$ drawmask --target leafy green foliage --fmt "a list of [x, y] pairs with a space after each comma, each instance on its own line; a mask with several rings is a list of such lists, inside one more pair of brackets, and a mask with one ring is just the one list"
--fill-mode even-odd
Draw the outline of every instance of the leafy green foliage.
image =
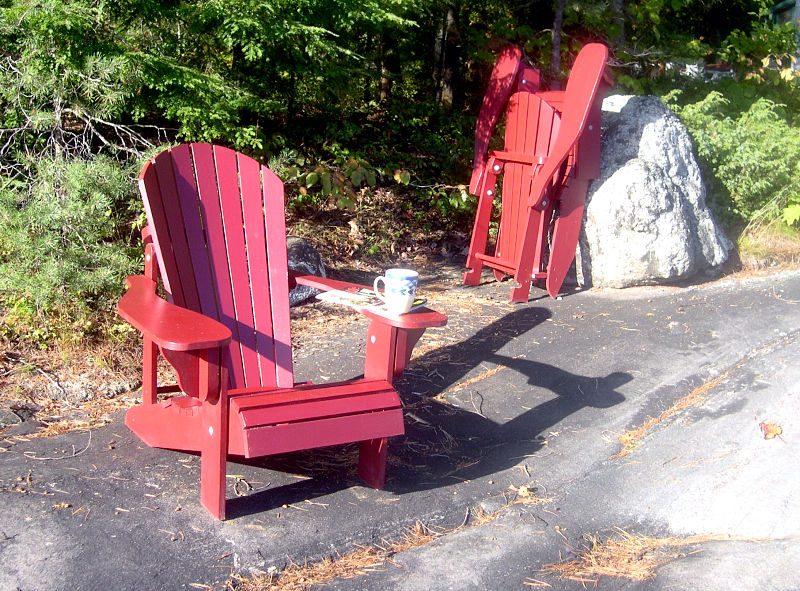
[[[282, 173], [283, 180], [297, 189], [297, 195], [290, 201], [289, 206], [298, 209], [319, 206], [326, 200], [332, 200], [337, 208], [344, 210], [352, 210], [355, 206], [356, 191], [359, 191], [362, 187], [371, 188], [376, 186], [379, 172], [370, 166], [368, 162], [362, 160], [350, 159], [345, 162], [319, 162], [310, 170], [302, 168], [306, 158], [297, 157], [295, 152], [288, 152], [289, 157], [294, 163], [290, 165], [278, 166], [278, 174]], [[271, 161], [273, 165], [278, 163]]]
[[130, 208], [131, 194], [135, 189], [130, 172], [109, 158], [98, 157], [91, 161], [43, 159], [37, 163], [36, 180], [29, 193], [20, 189], [6, 188], [0, 192], [0, 294], [12, 311], [16, 322], [42, 338], [49, 337], [53, 323], [60, 316], [71, 318], [70, 333], [58, 335], [79, 339], [93, 329], [98, 309], [109, 305], [108, 300], [121, 294], [125, 276], [140, 267], [140, 250], [127, 247], [139, 212]]
[[743, 223], [779, 217], [786, 207], [796, 202], [800, 196], [800, 163], [796, 156], [800, 148], [800, 129], [790, 124], [784, 107], [767, 98], [753, 98], [745, 105], [735, 103], [715, 89], [701, 100], [676, 109], [687, 125], [702, 163], [711, 194], [711, 202], [730, 221], [738, 220]]
[[51, 0], [30, 0], [26, 2], [13, 2], [9, 8], [0, 9], [0, 39], [6, 56], [0, 63], [0, 103], [3, 107], [2, 130], [8, 141], [3, 141], [3, 169], [14, 168], [12, 160], [23, 167], [29, 166], [21, 155], [15, 155], [15, 150], [30, 156], [71, 152], [89, 156], [98, 144], [110, 144], [105, 131], [100, 131], [101, 123], [121, 118], [124, 114], [128, 99], [133, 95], [137, 78], [137, 66], [115, 41], [113, 31], [102, 19], [101, 11], [89, 4]]
[[140, 79], [140, 66], [124, 46], [131, 38], [121, 32], [116, 21], [108, 19], [108, 4], [73, 1], [28, 0], [5, 3], [0, 10], [0, 38], [4, 53], [0, 66], [0, 103], [3, 108], [0, 132], [0, 297], [4, 321], [15, 335], [43, 345], [51, 340], [78, 339], [93, 332], [114, 298], [121, 292], [124, 275], [133, 269], [139, 254], [130, 250], [132, 222], [137, 217], [131, 160], [164, 136], [155, 126], [131, 126], [126, 114]]
[[[0, 232], [0, 306], [27, 326], [44, 342], [55, 334], [55, 317], [90, 321], [89, 309], [109, 307], [139, 255], [133, 230], [140, 214], [132, 176], [140, 157], [158, 146], [180, 140], [216, 142], [244, 151], [269, 163], [287, 183], [290, 214], [316, 218], [323, 210], [338, 229], [360, 235], [360, 254], [392, 253], [414, 224], [429, 231], [468, 229], [475, 202], [462, 185], [469, 178], [476, 116], [497, 53], [508, 43], [519, 44], [548, 81], [559, 74], [550, 70], [554, 4], [551, 0], [515, 1], [361, 0], [6, 0], [0, 4]], [[800, 103], [790, 56], [797, 51], [793, 29], [769, 27], [761, 22], [768, 0], [641, 0], [622, 2], [568, 0], [564, 8], [561, 64], [565, 72], [581, 45], [595, 39], [610, 44], [617, 86], [650, 93], [665, 81], [682, 89], [674, 104], [693, 132], [716, 206], [734, 220], [747, 221], [769, 212], [797, 224], [800, 204], [790, 154], [796, 153]], [[731, 62], [741, 78], [717, 87], [722, 96], [710, 95], [704, 84], [664, 76], [669, 61]], [[366, 227], [375, 210], [391, 208], [392, 228]], [[454, 97], [446, 107], [440, 94], [446, 75]], [[67, 334], [83, 334], [91, 324], [74, 326], [63, 324]]]
[[370, 76], [370, 65], [360, 52], [385, 30], [404, 30], [414, 25], [400, 14], [401, 4], [381, 0], [358, 1], [354, 0], [203, 0], [179, 5], [166, 4], [161, 14], [165, 24], [157, 46], [142, 47], [144, 89], [138, 103], [138, 115], [143, 116], [151, 108], [179, 124], [179, 136], [192, 140], [221, 141], [237, 148], [263, 154], [276, 152], [285, 145], [285, 138], [280, 128], [285, 121], [301, 112], [308, 114], [324, 112], [358, 89]]
[[796, 225], [800, 220], [800, 196], [795, 195], [790, 197], [786, 206], [782, 212], [782, 218], [785, 223], [789, 225]]
[[721, 60], [734, 65], [746, 75], [756, 73], [760, 75], [765, 74], [765, 68], [771, 65], [777, 66], [773, 71], [791, 67], [797, 48], [796, 29], [792, 22], [779, 26], [772, 26], [763, 21], [756, 21], [748, 34], [738, 29], [731, 32], [722, 45], [719, 54]]

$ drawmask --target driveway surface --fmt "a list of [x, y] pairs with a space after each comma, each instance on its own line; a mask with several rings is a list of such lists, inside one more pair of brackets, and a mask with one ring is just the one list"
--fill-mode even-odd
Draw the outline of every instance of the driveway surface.
[[[0, 432], [0, 590], [222, 589], [233, 575], [251, 577], [375, 544], [385, 548], [419, 522], [434, 541], [392, 554], [391, 559], [353, 578], [337, 578], [311, 588], [434, 590], [584, 589], [800, 589], [800, 292], [800, 272], [727, 279], [697, 286], [578, 291], [553, 301], [535, 289], [528, 304], [507, 304], [508, 285], [488, 282], [474, 288], [461, 287], [453, 269], [432, 270], [421, 288], [435, 308], [449, 314], [449, 326], [427, 332], [409, 369], [398, 384], [406, 411], [407, 436], [391, 441], [387, 488], [380, 492], [361, 485], [355, 474], [355, 445], [291, 454], [250, 464], [228, 463], [228, 521], [215, 522], [198, 503], [199, 463], [196, 456], [147, 448], [118, 420], [103, 428], [46, 439], [26, 436], [16, 427]], [[366, 323], [328, 306], [338, 323], [303, 333], [295, 357], [296, 379], [339, 379], [359, 375]], [[646, 580], [580, 571], [568, 562], [602, 541], [651, 540], [632, 562], [639, 566], [651, 559], [658, 565]], [[628, 433], [631, 445], [624, 448], [619, 436]], [[545, 567], [561, 563], [560, 573]]]

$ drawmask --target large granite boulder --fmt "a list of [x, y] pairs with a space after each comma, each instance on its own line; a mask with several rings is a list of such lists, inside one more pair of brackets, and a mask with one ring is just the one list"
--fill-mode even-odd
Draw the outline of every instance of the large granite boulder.
[[[287, 235], [288, 268], [306, 274], [314, 275], [322, 277], [326, 277], [324, 265], [319, 254], [308, 242], [297, 236]], [[319, 290], [303, 285], [298, 285], [290, 291], [289, 298], [290, 302], [290, 306], [294, 306], [317, 294]]]
[[718, 266], [726, 261], [731, 244], [715, 223], [705, 203], [705, 190], [687, 130], [677, 117], [657, 96], [609, 96], [603, 104], [601, 177], [590, 185], [576, 260], [577, 279], [580, 285], [616, 288], [674, 282]]

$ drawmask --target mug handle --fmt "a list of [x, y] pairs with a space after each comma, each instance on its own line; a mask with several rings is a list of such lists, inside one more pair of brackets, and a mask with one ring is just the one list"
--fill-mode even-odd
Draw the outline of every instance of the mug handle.
[[[374, 279], [373, 285], [373, 291], [376, 293], [374, 294], [386, 304], [385, 290], [386, 292], [386, 281], [384, 276], [379, 276]], [[384, 295], [381, 295], [378, 286], [379, 282], [384, 282]]]

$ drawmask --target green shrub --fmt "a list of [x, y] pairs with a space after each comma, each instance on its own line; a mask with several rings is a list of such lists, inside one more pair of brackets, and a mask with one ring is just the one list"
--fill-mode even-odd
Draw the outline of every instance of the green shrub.
[[0, 193], [0, 300], [5, 310], [6, 320], [13, 321], [15, 333], [43, 343], [52, 339], [80, 338], [91, 332], [122, 291], [125, 276], [140, 267], [140, 249], [132, 245], [134, 220], [140, 215], [134, 198], [135, 186], [129, 170], [107, 157], [98, 156], [91, 160], [40, 159], [36, 164], [31, 186], [6, 186]]
[[700, 101], [674, 108], [686, 124], [693, 139], [709, 190], [709, 201], [718, 213], [729, 223], [739, 222], [743, 224], [780, 218], [785, 208], [800, 199], [800, 161], [796, 158], [800, 150], [800, 130], [789, 122], [784, 106], [768, 98], [752, 97], [746, 110], [716, 90], [712, 90]]

